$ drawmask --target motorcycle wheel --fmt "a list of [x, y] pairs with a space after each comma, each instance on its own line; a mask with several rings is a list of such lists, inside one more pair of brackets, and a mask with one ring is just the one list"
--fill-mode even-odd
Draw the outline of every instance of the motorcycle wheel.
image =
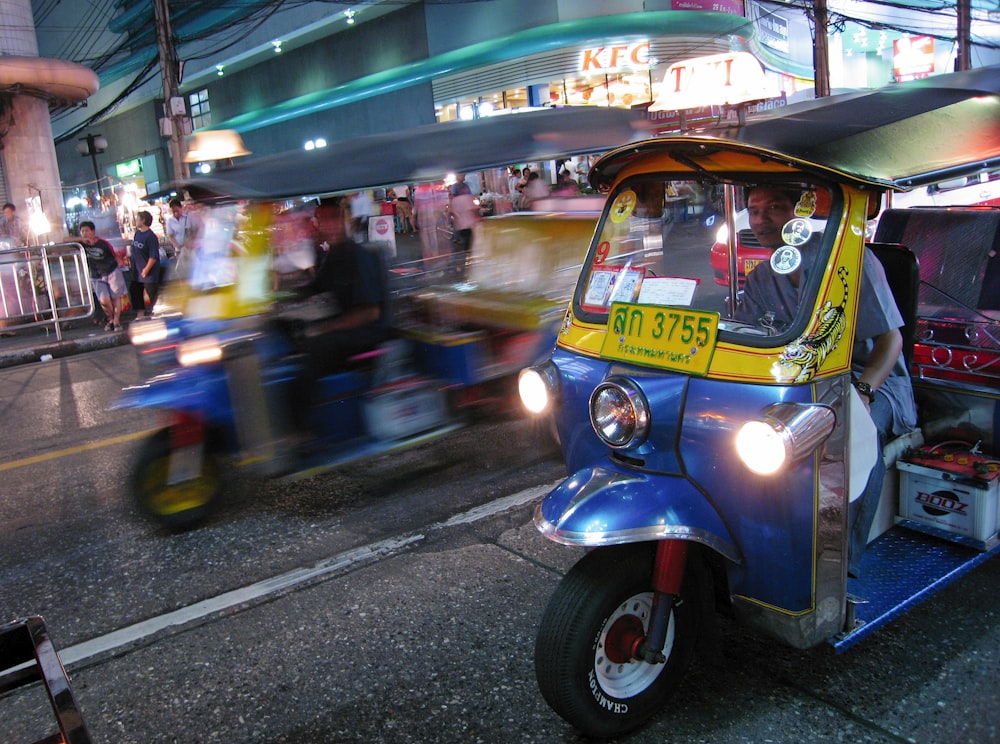
[[671, 612], [666, 640], [662, 652], [667, 662], [658, 664], [626, 659], [628, 653], [620, 650], [629, 638], [648, 630], [653, 597], [650, 584], [656, 544], [641, 544], [596, 549], [580, 560], [560, 583], [543, 616], [535, 646], [535, 672], [542, 695], [553, 710], [586, 736], [601, 738], [619, 737], [644, 723], [659, 710], [680, 681], [694, 652], [696, 628], [693, 604], [680, 597]]
[[216, 507], [222, 495], [223, 483], [221, 463], [211, 453], [207, 442], [201, 472], [198, 477], [177, 485], [168, 485], [167, 480], [170, 458], [170, 433], [168, 429], [162, 429], [146, 440], [141, 447], [133, 470], [131, 489], [134, 504], [142, 515], [159, 526], [175, 531], [190, 529], [206, 518]]

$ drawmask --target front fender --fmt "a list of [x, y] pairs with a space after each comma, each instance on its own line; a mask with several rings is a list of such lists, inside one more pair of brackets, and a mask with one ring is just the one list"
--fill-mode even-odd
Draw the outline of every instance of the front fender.
[[232, 412], [226, 374], [221, 367], [197, 367], [190, 369], [181, 369], [154, 377], [142, 384], [125, 388], [122, 393], [111, 405], [111, 410], [148, 408], [199, 412], [209, 420], [232, 419]]
[[548, 494], [537, 506], [534, 517], [535, 525], [544, 536], [563, 544], [593, 547], [670, 538], [690, 540], [704, 544], [734, 562], [741, 562], [742, 556], [720, 516], [699, 490], [683, 476], [641, 473], [607, 466], [593, 466], [579, 470]]

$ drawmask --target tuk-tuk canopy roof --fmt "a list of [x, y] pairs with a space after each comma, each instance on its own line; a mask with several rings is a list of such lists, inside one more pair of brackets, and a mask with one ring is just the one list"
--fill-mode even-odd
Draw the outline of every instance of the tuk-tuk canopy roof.
[[[596, 189], [608, 186], [641, 153], [662, 152], [681, 171], [725, 174], [760, 166], [761, 170], [798, 170], [864, 185], [903, 190], [1000, 166], [1000, 66], [991, 66], [887, 86], [881, 89], [838, 95], [795, 104], [749, 120], [746, 124], [716, 131], [673, 135], [619, 148], [603, 157], [593, 168], [589, 179]], [[739, 153], [756, 156], [739, 162]]]
[[439, 180], [449, 174], [607, 151], [624, 143], [641, 140], [649, 135], [645, 112], [620, 109], [572, 107], [429, 125], [402, 132], [392, 132], [337, 142], [310, 151], [302, 150], [249, 160], [206, 176], [171, 185], [175, 191], [186, 190], [194, 199], [279, 199], [299, 196], [341, 193], [375, 187]]

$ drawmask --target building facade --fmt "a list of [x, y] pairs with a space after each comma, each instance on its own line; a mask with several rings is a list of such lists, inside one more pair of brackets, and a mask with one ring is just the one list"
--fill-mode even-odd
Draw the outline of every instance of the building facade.
[[[437, 2], [374, 3], [370, 9], [336, 11], [322, 20], [316, 2], [291, 10], [224, 52], [186, 60], [180, 91], [193, 130], [228, 128], [238, 130], [253, 158], [379, 132], [395, 131], [457, 118], [474, 118], [545, 106], [587, 105], [664, 108], [656, 100], [667, 85], [704, 89], [713, 76], [689, 60], [739, 54], [752, 56], [760, 65], [764, 98], [776, 105], [814, 95], [813, 23], [802, 7], [756, 0], [532, 0], [491, 0], [459, 3]], [[172, 158], [163, 132], [164, 96], [153, 80], [98, 117], [105, 105], [99, 100], [54, 122], [60, 172], [67, 195], [95, 191], [93, 171], [77, 150], [80, 137], [99, 131], [109, 145], [101, 157], [101, 190], [129, 186], [153, 193], [169, 185]], [[956, 53], [955, 33], [936, 27], [918, 34], [923, 18], [913, 18], [912, 28], [871, 28], [881, 20], [874, 16], [847, 20], [842, 15], [828, 30], [833, 90], [876, 87], [898, 80], [952, 70]], [[974, 48], [973, 67], [1000, 62], [991, 24], [975, 38], [988, 42]], [[119, 95], [120, 82], [109, 81], [98, 97]], [[306, 29], [298, 36], [281, 30]]]

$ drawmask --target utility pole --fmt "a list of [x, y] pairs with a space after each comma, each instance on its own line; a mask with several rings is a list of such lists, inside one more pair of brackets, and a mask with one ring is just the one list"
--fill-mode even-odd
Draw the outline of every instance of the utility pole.
[[188, 166], [185, 160], [186, 150], [185, 131], [186, 109], [184, 101], [179, 92], [179, 68], [170, 21], [168, 0], [154, 0], [153, 5], [159, 53], [159, 59], [164, 90], [164, 120], [168, 122], [169, 134], [171, 142], [170, 153], [173, 165], [173, 177], [176, 182], [186, 179], [189, 174]]
[[829, 24], [829, 18], [827, 0], [814, 0], [813, 6], [814, 26], [814, 58], [815, 98], [826, 97], [830, 95], [829, 52], [827, 31]]
[[957, 54], [955, 64], [955, 71], [961, 71], [971, 69], [971, 5], [970, 0], [958, 0], [956, 9], [958, 25], [957, 30]]

